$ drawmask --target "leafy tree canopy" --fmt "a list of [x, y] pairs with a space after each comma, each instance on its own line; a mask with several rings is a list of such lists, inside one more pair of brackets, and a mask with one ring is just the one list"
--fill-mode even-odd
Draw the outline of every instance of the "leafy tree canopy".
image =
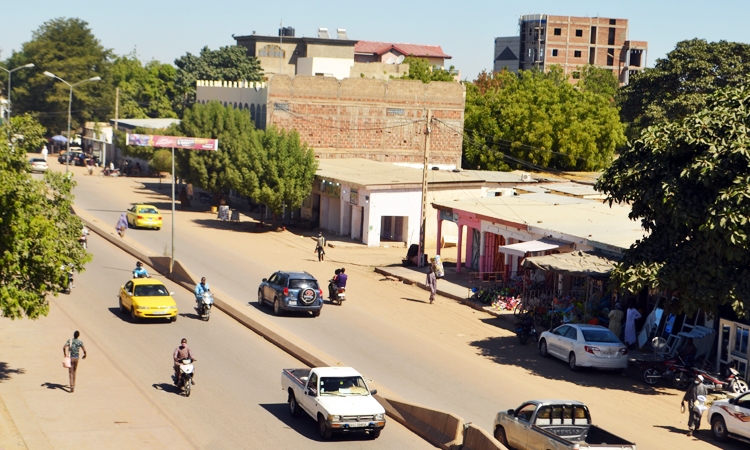
[[616, 147], [625, 143], [624, 128], [620, 121], [618, 109], [611, 101], [592, 89], [578, 89], [569, 83], [559, 67], [554, 67], [549, 72], [523, 71], [517, 75], [503, 70], [491, 77], [482, 73], [476, 83], [466, 84], [464, 155], [470, 166], [490, 170], [509, 170], [514, 159], [526, 161], [539, 166], [563, 170], [598, 170], [611, 164]]
[[619, 101], [622, 107], [622, 117], [624, 121], [632, 124], [632, 137], [650, 125], [666, 121], [679, 119], [699, 111], [705, 106], [708, 95], [720, 88], [737, 84], [743, 82], [744, 76], [750, 73], [750, 44], [722, 41], [709, 43], [701, 38], [678, 42], [674, 50], [667, 54], [666, 58], [657, 59], [655, 66], [632, 76], [628, 85], [623, 87]]
[[613, 102], [619, 88], [619, 81], [611, 70], [598, 67], [591, 65], [586, 65], [580, 71], [580, 78], [575, 87], [585, 91], [600, 95]]
[[[80, 271], [91, 258], [78, 243], [82, 227], [80, 219], [70, 213], [73, 198], [71, 191], [75, 184], [70, 177], [58, 172], [46, 172], [43, 181], [33, 179], [30, 174], [24, 150], [40, 137], [43, 128], [28, 117], [16, 116], [11, 119], [14, 134], [26, 137], [19, 146], [11, 149], [5, 139], [0, 139], [0, 315], [14, 319], [25, 317], [35, 319], [48, 314], [49, 306], [46, 295], [59, 293], [67, 283], [67, 271], [64, 266]], [[7, 135], [6, 123], [0, 129], [0, 135]]]
[[631, 218], [639, 221], [649, 234], [626, 251], [623, 261], [613, 273], [613, 279], [619, 286], [635, 293], [646, 287], [673, 290], [680, 301], [674, 307], [677, 312], [693, 313], [699, 309], [716, 312], [719, 305], [731, 304], [737, 313], [747, 316], [750, 309], [750, 167], [750, 89], [746, 80], [707, 96], [704, 108], [683, 118], [647, 128], [638, 139], [629, 146], [602, 176], [596, 188], [608, 194], [608, 202], [626, 203], [632, 206]]
[[127, 118], [177, 118], [176, 114], [172, 108], [175, 98], [175, 84], [176, 70], [173, 66], [153, 60], [143, 65], [134, 52], [115, 59], [112, 68], [112, 81], [115, 87], [119, 87], [120, 93], [119, 116]]
[[176, 76], [175, 84], [178, 97], [175, 109], [181, 112], [195, 103], [196, 81], [201, 80], [226, 81], [262, 81], [263, 73], [259, 61], [254, 57], [248, 56], [246, 49], [240, 46], [228, 46], [222, 47], [217, 50], [211, 50], [206, 46], [201, 50], [199, 55], [194, 55], [189, 52], [174, 61], [178, 69]]
[[92, 33], [87, 23], [79, 19], [57, 18], [44, 23], [33, 33], [32, 40], [24, 43], [20, 52], [14, 52], [6, 63], [8, 67], [15, 67], [34, 62], [36, 68], [20, 70], [14, 73], [12, 83], [13, 93], [12, 97], [15, 113], [29, 112], [35, 116], [44, 127], [56, 133], [67, 129], [67, 116], [70, 88], [62, 82], [44, 75], [43, 71], [48, 71], [72, 84], [97, 76], [101, 77], [103, 81], [80, 84], [74, 88], [72, 107], [72, 129], [80, 128], [85, 121], [108, 118], [111, 112], [114, 98], [110, 78], [112, 51], [104, 48]]
[[427, 59], [423, 58], [418, 58], [413, 56], [409, 56], [404, 59], [404, 64], [409, 64], [409, 71], [400, 78], [405, 79], [419, 80], [424, 83], [428, 83], [432, 81], [455, 81], [454, 76], [450, 73], [456, 68], [451, 65], [449, 71], [441, 68], [433, 68]]

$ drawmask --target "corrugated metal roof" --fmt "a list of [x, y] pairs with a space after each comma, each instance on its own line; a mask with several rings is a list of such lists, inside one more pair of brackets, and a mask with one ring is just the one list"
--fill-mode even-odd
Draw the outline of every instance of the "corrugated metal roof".
[[605, 198], [605, 194], [595, 190], [593, 186], [588, 184], [583, 184], [572, 182], [566, 182], [564, 183], [550, 183], [540, 184], [539, 187], [552, 191], [558, 192], [563, 194], [587, 198]]
[[[170, 118], [148, 118], [144, 119], [118, 119], [118, 126], [133, 129], [138, 127], [142, 128], [159, 129], [167, 128], [173, 124], [179, 124], [181, 120]], [[110, 119], [110, 123], [114, 124], [114, 119]]]
[[392, 43], [372, 41], [358, 41], [354, 48], [355, 53], [364, 54], [370, 54], [381, 55], [393, 49], [406, 56], [412, 55], [416, 57], [425, 57], [444, 58], [448, 59], [453, 58], [449, 55], [445, 54], [440, 46], [402, 43]]

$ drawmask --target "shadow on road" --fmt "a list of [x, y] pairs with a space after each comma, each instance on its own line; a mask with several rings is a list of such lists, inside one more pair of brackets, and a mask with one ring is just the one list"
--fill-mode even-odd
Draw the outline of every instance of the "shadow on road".
[[181, 392], [179, 388], [173, 384], [171, 383], [156, 383], [152, 385], [154, 389], [163, 391], [163, 392], [175, 394], [180, 394]]
[[17, 374], [21, 375], [25, 373], [25, 369], [22, 368], [12, 369], [9, 367], [8, 363], [4, 362], [0, 362], [0, 382], [6, 381], [11, 379], [12, 377], [11, 375]]
[[[286, 425], [290, 429], [311, 440], [322, 441], [318, 432], [317, 424], [313, 419], [303, 412], [299, 418], [292, 418], [289, 409], [288, 404], [282, 403], [280, 404], [260, 404], [260, 406]], [[369, 440], [367, 433], [351, 433], [347, 434], [341, 433], [334, 433], [329, 441], [338, 442], [364, 441]]]
[[[638, 380], [636, 369], [628, 369], [625, 377], [619, 372], [582, 368], [577, 372], [572, 372], [568, 367], [567, 363], [554, 357], [544, 358], [540, 355], [535, 343], [531, 341], [525, 345], [521, 345], [517, 337], [513, 336], [493, 337], [471, 342], [470, 345], [478, 350], [479, 354], [499, 364], [517, 366], [548, 379], [564, 381], [583, 386], [605, 389], [619, 390], [649, 395], [678, 395], [658, 386], [649, 386]], [[498, 319], [487, 319], [487, 323]]]
[[121, 314], [118, 307], [107, 308], [112, 314], [124, 322], [130, 323], [135, 325], [150, 324], [152, 323], [157, 324], [169, 323], [171, 321], [167, 318], [158, 317], [143, 319], [138, 319], [137, 321], [133, 321], [130, 316], [130, 313]]
[[[668, 431], [671, 433], [684, 435], [686, 440], [695, 440], [711, 444], [717, 448], [727, 450], [738, 450], [746, 448], [748, 447], [738, 441], [719, 442], [715, 440], [709, 426], [704, 420], [701, 424], [704, 428], [694, 433], [692, 437], [687, 437], [687, 425], [683, 428], [667, 425], [654, 425], [654, 428], [660, 428]], [[687, 420], [687, 415], [685, 415], [685, 420]], [[706, 419], [704, 414], [704, 419]]]
[[401, 297], [402, 300], [405, 300], [413, 302], [429, 304], [429, 301], [427, 301], [419, 299], [415, 299], [411, 298]]
[[40, 385], [43, 387], [45, 387], [52, 390], [57, 389], [61, 390], [65, 392], [70, 392], [70, 389], [66, 386], [59, 384], [46, 382]]
[[202, 320], [201, 316], [197, 314], [191, 313], [180, 313], [179, 316], [187, 318], [192, 319]]
[[[254, 301], [249, 301], [248, 304], [264, 314], [271, 316], [275, 316], [273, 310], [273, 306], [267, 302], [262, 305], [256, 300]], [[282, 315], [277, 317], [313, 317], [309, 311], [285, 311]], [[325, 301], [324, 299], [324, 304], [326, 304]], [[339, 306], [337, 305], [331, 305], [334, 306]]]

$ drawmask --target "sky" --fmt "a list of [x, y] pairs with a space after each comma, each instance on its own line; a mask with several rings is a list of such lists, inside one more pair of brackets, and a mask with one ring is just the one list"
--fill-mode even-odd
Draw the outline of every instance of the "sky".
[[629, 19], [629, 40], [648, 41], [647, 65], [652, 67], [657, 58], [663, 58], [681, 40], [700, 38], [710, 41], [723, 40], [750, 43], [750, 28], [744, 23], [750, 15], [750, 1], [746, 0], [637, 0], [623, 1], [601, 0], [578, 0], [566, 2], [558, 0], [508, 0], [462, 1], [432, 0], [428, 2], [387, 0], [375, 2], [328, 0], [285, 0], [279, 3], [224, 0], [219, 2], [188, 0], [132, 0], [121, 2], [42, 0], [8, 1], [2, 8], [3, 19], [0, 28], [0, 61], [19, 50], [46, 21], [62, 17], [75, 17], [86, 21], [103, 46], [120, 55], [135, 52], [142, 61], [156, 60], [170, 63], [187, 52], [197, 54], [205, 45], [212, 49], [235, 44], [232, 35], [241, 36], [253, 33], [278, 36], [279, 23], [296, 28], [296, 36], [315, 36], [318, 28], [345, 28], [350, 39], [437, 45], [454, 58], [446, 63], [462, 71], [462, 78], [473, 80], [480, 71], [493, 69], [494, 37], [518, 35], [518, 18], [525, 14], [542, 14]]

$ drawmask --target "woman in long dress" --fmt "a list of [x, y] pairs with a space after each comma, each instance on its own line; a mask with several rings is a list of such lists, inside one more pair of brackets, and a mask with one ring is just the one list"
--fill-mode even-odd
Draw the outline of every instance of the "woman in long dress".
[[120, 237], [124, 237], [126, 229], [128, 228], [127, 217], [126, 213], [122, 213], [120, 217], [116, 226], [116, 229]]
[[621, 304], [617, 303], [614, 310], [610, 311], [608, 316], [609, 320], [609, 330], [619, 339], [621, 339], [622, 327], [622, 321], [624, 317], [624, 313], [621, 308]]
[[631, 304], [627, 310], [627, 314], [625, 330], [625, 342], [629, 347], [636, 343], [637, 340], [636, 335], [636, 328], [635, 321], [642, 317], [634, 305]]

